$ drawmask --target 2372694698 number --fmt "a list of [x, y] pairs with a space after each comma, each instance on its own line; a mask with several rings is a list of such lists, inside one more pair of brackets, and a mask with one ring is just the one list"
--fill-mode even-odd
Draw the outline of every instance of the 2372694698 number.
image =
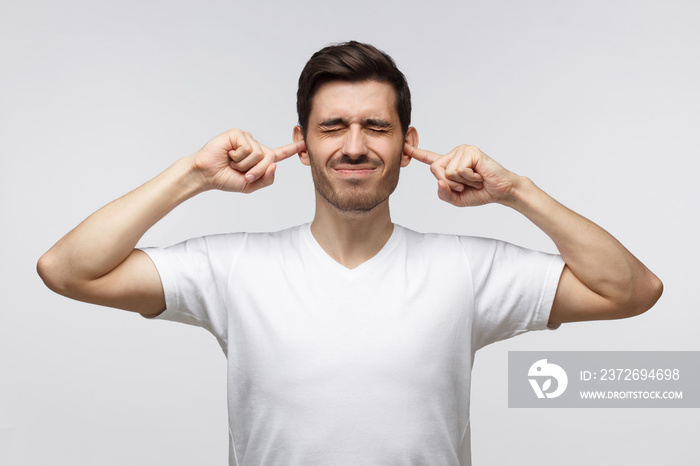
[[600, 380], [619, 381], [657, 380], [672, 380], [677, 381], [680, 377], [680, 373], [679, 369], [602, 369], [600, 372]]

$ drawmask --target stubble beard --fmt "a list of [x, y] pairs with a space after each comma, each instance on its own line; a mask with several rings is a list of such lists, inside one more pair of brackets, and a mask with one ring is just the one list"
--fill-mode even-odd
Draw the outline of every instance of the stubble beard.
[[[341, 191], [333, 184], [325, 171], [326, 167], [321, 167], [315, 163], [311, 151], [307, 149], [310, 160], [313, 181], [316, 191], [330, 204], [341, 212], [356, 213], [365, 213], [371, 211], [388, 199], [397, 186], [400, 172], [400, 156], [396, 158], [396, 162], [389, 166], [388, 170], [374, 186], [363, 186], [367, 180], [347, 180]], [[368, 160], [366, 156], [351, 161], [347, 158], [341, 161], [347, 163], [364, 163]]]

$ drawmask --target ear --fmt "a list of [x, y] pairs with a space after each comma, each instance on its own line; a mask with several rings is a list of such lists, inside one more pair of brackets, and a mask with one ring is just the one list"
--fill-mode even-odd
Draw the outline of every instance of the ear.
[[[294, 142], [304, 141], [303, 129], [298, 125], [294, 127], [293, 134], [293, 138]], [[308, 149], [303, 150], [305, 151], [300, 151], [298, 154], [302, 164], [309, 166], [310, 162], [308, 153]]]
[[[418, 135], [417, 130], [413, 127], [409, 127], [406, 133], [404, 142], [409, 144], [414, 147], [418, 147]], [[411, 157], [406, 154], [402, 152], [401, 159], [401, 167], [406, 167], [410, 163]]]

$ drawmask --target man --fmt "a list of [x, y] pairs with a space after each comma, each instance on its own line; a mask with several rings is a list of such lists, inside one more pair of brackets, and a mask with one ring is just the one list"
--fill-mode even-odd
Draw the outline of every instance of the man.
[[[527, 179], [508, 171], [474, 146], [459, 146], [444, 156], [418, 148], [417, 130], [410, 126], [410, 93], [404, 77], [388, 56], [369, 45], [351, 42], [322, 49], [310, 59], [299, 78], [298, 102], [299, 124], [294, 130], [292, 144], [271, 150], [241, 130], [231, 130], [209, 141], [201, 150], [180, 160], [156, 178], [91, 215], [39, 259], [38, 272], [50, 288], [72, 298], [201, 326], [213, 332], [228, 359], [230, 465], [470, 465], [469, 422], [470, 371], [475, 351], [487, 344], [528, 331], [575, 321], [629, 317], [647, 311], [661, 295], [662, 282], [607, 232], [556, 202]], [[316, 197], [314, 222], [267, 235], [238, 233], [196, 238], [166, 249], [133, 249], [143, 234], [173, 208], [194, 195], [210, 189], [249, 193], [273, 183], [276, 164], [296, 154], [312, 171]], [[460, 207], [499, 202], [525, 215], [554, 241], [561, 255], [543, 254], [490, 239], [417, 233], [391, 223], [388, 200], [398, 181], [399, 171], [413, 159], [429, 165], [437, 181], [439, 198]]]

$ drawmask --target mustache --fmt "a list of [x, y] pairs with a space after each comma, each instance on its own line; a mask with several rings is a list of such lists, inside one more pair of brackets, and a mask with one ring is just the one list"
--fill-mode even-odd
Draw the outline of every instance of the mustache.
[[379, 166], [381, 164], [376, 160], [370, 159], [367, 155], [363, 155], [356, 157], [351, 157], [347, 155], [343, 155], [331, 162], [331, 168], [332, 168], [338, 165], [369, 165], [375, 167]]

